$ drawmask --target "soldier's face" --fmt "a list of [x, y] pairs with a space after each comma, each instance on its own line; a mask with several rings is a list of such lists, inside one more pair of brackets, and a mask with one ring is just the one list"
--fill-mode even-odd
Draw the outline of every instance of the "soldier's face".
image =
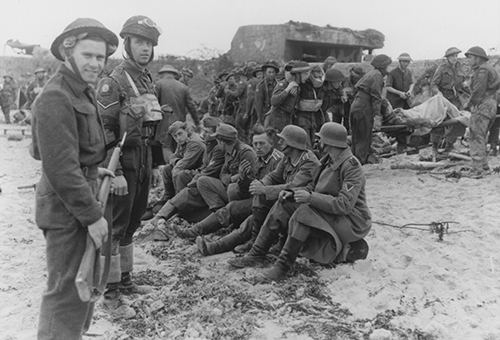
[[276, 70], [274, 68], [270, 67], [267, 67], [265, 73], [267, 79], [274, 80], [276, 77]]
[[458, 61], [458, 54], [453, 54], [455, 55], [451, 55], [447, 57], [449, 63], [453, 65]]
[[252, 141], [253, 148], [258, 156], [261, 157], [266, 155], [271, 151], [272, 147], [272, 145], [269, 140], [266, 134], [262, 134], [256, 135], [253, 137], [253, 143]]
[[257, 72], [256, 73], [256, 78], [260, 80], [261, 79], [263, 78], [263, 72], [261, 71]]
[[[106, 43], [103, 41], [99, 41], [87, 39], [78, 41], [73, 49], [72, 56], [74, 61], [83, 80], [89, 84], [94, 84], [97, 82], [99, 74], [101, 73], [105, 65], [106, 55]], [[66, 60], [67, 66], [72, 67], [67, 58]]]
[[188, 136], [187, 131], [183, 129], [179, 129], [174, 133], [173, 137], [177, 144], [183, 145], [184, 144], [187, 142]]
[[36, 78], [39, 80], [43, 80], [45, 77], [45, 72], [39, 72], [37, 73], [36, 74]]
[[133, 59], [140, 65], [147, 65], [151, 58], [153, 50], [153, 43], [146, 39], [140, 37], [136, 37], [132, 36], [130, 39], [130, 49], [133, 55]]

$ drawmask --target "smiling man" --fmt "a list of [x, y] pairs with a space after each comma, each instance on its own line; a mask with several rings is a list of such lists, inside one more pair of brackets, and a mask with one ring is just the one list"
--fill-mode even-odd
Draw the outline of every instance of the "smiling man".
[[[106, 302], [118, 301], [120, 291], [125, 293], [141, 291], [132, 282], [130, 274], [133, 268], [133, 248], [132, 237], [139, 225], [141, 217], [146, 210], [152, 169], [152, 157], [151, 144], [154, 139], [156, 127], [162, 119], [162, 113], [156, 96], [152, 77], [147, 67], [154, 57], [154, 48], [157, 44], [160, 30], [150, 18], [143, 16], [133, 16], [126, 21], [119, 35], [124, 39], [125, 59], [112, 71], [110, 75], [99, 82], [98, 91], [98, 101], [106, 135], [106, 140], [111, 143], [120, 140], [124, 133], [127, 133], [116, 175], [112, 182], [111, 195], [108, 201], [109, 218], [108, 222], [113, 224], [112, 257], [108, 288], [105, 294]], [[106, 161], [110, 159], [111, 151]]]
[[82, 333], [89, 327], [93, 309], [93, 303], [80, 301], [74, 282], [85, 248], [88, 234], [99, 249], [107, 235], [107, 225], [96, 197], [98, 177], [106, 172], [96, 166], [105, 159], [105, 139], [102, 123], [99, 117], [93, 89], [109, 55], [115, 52], [119, 39], [99, 22], [93, 19], [76, 19], [54, 41], [51, 47], [52, 54], [63, 63], [55, 74], [47, 83], [33, 105], [33, 143], [32, 156], [42, 161], [42, 175], [36, 191], [36, 223], [43, 232], [47, 245], [46, 249], [48, 284], [42, 299], [37, 339], [81, 339]]

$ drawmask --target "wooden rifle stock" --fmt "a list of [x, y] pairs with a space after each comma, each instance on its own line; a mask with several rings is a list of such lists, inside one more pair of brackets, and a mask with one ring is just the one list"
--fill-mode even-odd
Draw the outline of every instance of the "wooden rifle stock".
[[[85, 251], [82, 259], [75, 279], [75, 283], [80, 299], [85, 302], [92, 301], [96, 301], [103, 293], [108, 279], [111, 256], [112, 225], [108, 223], [108, 236], [106, 244], [104, 245], [105, 255], [104, 267], [101, 271], [100, 256], [91, 237], [87, 233], [86, 246]], [[102, 213], [104, 213], [111, 186], [112, 177], [106, 175], [102, 180], [97, 197], [101, 207]], [[107, 168], [114, 173], [118, 165], [120, 154], [126, 138], [125, 132], [121, 141], [114, 149]]]

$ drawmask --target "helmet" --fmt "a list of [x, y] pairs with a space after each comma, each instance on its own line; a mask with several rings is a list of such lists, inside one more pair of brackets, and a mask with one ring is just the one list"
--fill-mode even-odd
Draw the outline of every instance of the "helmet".
[[283, 130], [276, 135], [281, 138], [285, 141], [288, 146], [301, 150], [306, 150], [307, 146], [307, 141], [308, 137], [306, 131], [302, 128], [298, 126], [294, 125], [288, 125], [283, 128]]
[[412, 61], [412, 60], [409, 54], [407, 53], [401, 53], [398, 57], [398, 61], [410, 61], [408, 62]]
[[258, 72], [263, 72], [262, 66], [260, 65], [256, 65], [258, 66], [255, 66], [252, 72], [252, 74], [255, 78]]
[[450, 47], [452, 48], [448, 48], [445, 53], [444, 57], [448, 57], [455, 54], [461, 53], [461, 49], [460, 51], [459, 49], [455, 47]]
[[467, 57], [470, 55], [476, 56], [484, 59], [487, 60], [489, 59], [484, 49], [478, 46], [473, 46], [475, 47], [471, 47], [465, 54], [466, 58]]
[[364, 71], [362, 67], [360, 66], [353, 66], [350, 70], [350, 72], [352, 72], [360, 76], [363, 76], [365, 72]]
[[290, 72], [292, 73], [296, 73], [305, 72], [311, 70], [311, 66], [306, 62], [304, 61], [300, 61], [292, 60], [285, 65], [285, 70]]
[[264, 72], [266, 68], [274, 68], [277, 73], [279, 72], [279, 66], [277, 62], [273, 60], [269, 60], [271, 61], [268, 61], [262, 65], [262, 69]]
[[158, 74], [161, 74], [167, 72], [173, 73], [175, 75], [180, 76], [180, 74], [178, 70], [173, 66], [169, 64], [165, 64], [158, 72]]
[[390, 65], [392, 62], [391, 58], [384, 54], [380, 54], [380, 55], [375, 56], [371, 62], [371, 65], [376, 68], [384, 68]]
[[118, 44], [118, 39], [116, 35], [97, 20], [90, 18], [78, 18], [67, 26], [61, 34], [55, 38], [50, 49], [53, 55], [59, 60], [64, 61], [64, 56], [60, 53], [62, 52], [61, 47], [69, 48], [74, 46], [78, 40], [84, 39], [88, 35], [100, 36], [106, 42], [107, 46], [106, 53], [108, 57], [116, 51]]
[[133, 16], [127, 20], [124, 24], [120, 33], [120, 37], [124, 38], [127, 36], [132, 35], [141, 37], [151, 41], [155, 47], [158, 43], [158, 39], [161, 33], [161, 30], [154, 21], [145, 16], [139, 15], [137, 16]]
[[194, 74], [192, 70], [186, 67], [184, 67], [181, 69], [181, 73], [186, 76], [190, 78], [193, 78]]
[[328, 56], [324, 61], [323, 63], [325, 64], [329, 64], [333, 65], [333, 64], [337, 63], [337, 59], [336, 58], [332, 56]]
[[331, 68], [326, 71], [325, 80], [330, 82], [343, 81], [345, 78], [342, 72], [336, 69]]
[[340, 148], [348, 148], [347, 141], [347, 132], [346, 128], [342, 125], [334, 122], [327, 122], [322, 125], [320, 132], [316, 134], [321, 140], [324, 144], [329, 145]]

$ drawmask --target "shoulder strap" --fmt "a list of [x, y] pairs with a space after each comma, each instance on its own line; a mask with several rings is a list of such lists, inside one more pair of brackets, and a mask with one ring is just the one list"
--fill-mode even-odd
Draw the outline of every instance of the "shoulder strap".
[[138, 89], [133, 80], [129, 74], [129, 73], [124, 70], [124, 72], [129, 83], [132, 89], [133, 90], [136, 97], [140, 96], [140, 91], [139, 93]]

